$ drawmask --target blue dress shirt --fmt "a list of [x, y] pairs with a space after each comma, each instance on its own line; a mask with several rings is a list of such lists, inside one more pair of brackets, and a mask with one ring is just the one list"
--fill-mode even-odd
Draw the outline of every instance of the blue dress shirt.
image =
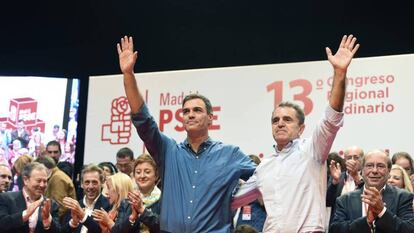
[[146, 105], [143, 105], [139, 112], [132, 115], [133, 122], [140, 137], [144, 142], [146, 147], [158, 164], [162, 181], [162, 193], [161, 202], [160, 225], [162, 231], [178, 233], [214, 232], [226, 233], [231, 231], [232, 214], [230, 206], [233, 189], [237, 186], [239, 178], [246, 180], [252, 175], [255, 169], [255, 164], [237, 147], [208, 139], [201, 144], [197, 153], [192, 150], [187, 140], [179, 144], [174, 140], [161, 133], [154, 119], [150, 114]]

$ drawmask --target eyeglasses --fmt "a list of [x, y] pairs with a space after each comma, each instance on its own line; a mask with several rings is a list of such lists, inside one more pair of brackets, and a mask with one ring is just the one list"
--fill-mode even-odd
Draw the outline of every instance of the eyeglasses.
[[387, 165], [381, 163], [377, 164], [372, 163], [368, 163], [364, 165], [364, 168], [368, 170], [373, 170], [376, 166], [377, 170], [381, 170], [382, 171], [386, 169], [387, 169]]
[[60, 152], [58, 150], [54, 151], [48, 151], [50, 150], [46, 151], [50, 154], [59, 154]]

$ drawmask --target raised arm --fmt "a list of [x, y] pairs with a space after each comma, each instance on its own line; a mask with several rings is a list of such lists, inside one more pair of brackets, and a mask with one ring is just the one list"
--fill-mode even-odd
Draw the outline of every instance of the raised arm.
[[334, 70], [334, 75], [330, 98], [329, 101], [330, 106], [335, 110], [339, 112], [343, 111], [346, 81], [346, 75], [348, 67], [354, 55], [357, 51], [360, 45], [356, 43], [356, 38], [351, 35], [348, 36], [344, 35], [338, 49], [334, 56], [330, 48], [326, 47], [326, 51], [327, 57], [332, 66]]
[[123, 74], [124, 80], [124, 87], [125, 91], [132, 113], [137, 113], [143, 105], [144, 101], [142, 96], [139, 91], [136, 81], [134, 73], [134, 66], [136, 62], [138, 55], [137, 51], [134, 51], [133, 38], [131, 37], [124, 36], [124, 38], [121, 38], [121, 43], [117, 43], [117, 49], [119, 57], [120, 68]]

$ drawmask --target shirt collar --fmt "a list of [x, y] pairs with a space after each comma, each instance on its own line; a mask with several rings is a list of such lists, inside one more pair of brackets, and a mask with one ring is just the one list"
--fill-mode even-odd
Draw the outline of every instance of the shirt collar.
[[87, 203], [86, 196], [86, 194], [83, 199], [83, 203], [86, 208], [92, 208], [92, 209], [94, 208], [97, 201], [101, 195], [101, 192], [94, 200], [91, 206], [90, 207]]
[[[38, 201], [36, 200], [31, 200], [31, 199], [28, 193], [27, 193], [25, 188], [23, 188], [22, 191], [24, 198], [27, 203], [31, 203], [35, 201]], [[37, 200], [42, 199], [43, 199], [43, 195], [41, 195], [41, 197]]]
[[[205, 147], [203, 146], [209, 147], [213, 142], [213, 141], [209, 136], [204, 142], [200, 144], [200, 147]], [[185, 146], [186, 147], [190, 149], [192, 149], [191, 146], [188, 141], [188, 138], [186, 138], [183, 143]]]
[[273, 147], [275, 151], [275, 152], [274, 156], [278, 156], [283, 152], [287, 153], [294, 147], [292, 146], [296, 145], [299, 141], [301, 139], [297, 138], [291, 141], [281, 150], [278, 149], [277, 144], [273, 145]]

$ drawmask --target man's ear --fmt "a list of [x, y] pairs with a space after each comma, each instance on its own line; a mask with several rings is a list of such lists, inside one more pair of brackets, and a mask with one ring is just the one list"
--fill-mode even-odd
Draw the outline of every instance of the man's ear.
[[302, 134], [305, 128], [305, 124], [303, 124], [299, 126], [299, 130], [298, 134], [299, 138]]
[[213, 114], [208, 114], [209, 118], [208, 126], [209, 124], [209, 126], [212, 125], [213, 118]]

